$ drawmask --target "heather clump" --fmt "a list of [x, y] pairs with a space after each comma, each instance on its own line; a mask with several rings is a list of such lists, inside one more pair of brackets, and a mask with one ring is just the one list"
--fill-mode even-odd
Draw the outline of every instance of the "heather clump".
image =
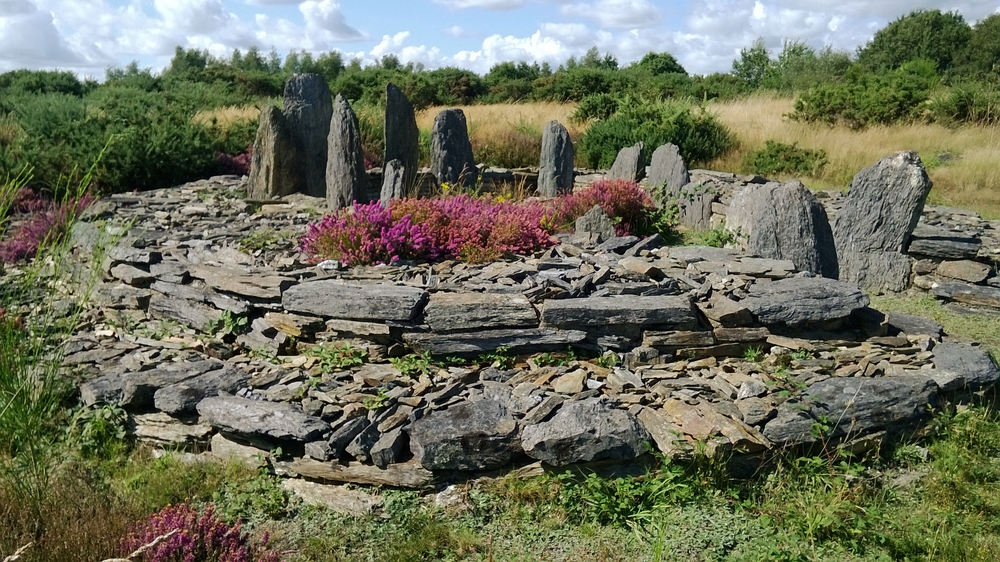
[[6, 230], [0, 240], [0, 263], [10, 263], [33, 258], [42, 246], [55, 243], [68, 233], [69, 228], [75, 218], [93, 201], [89, 195], [61, 202], [48, 201], [26, 193], [27, 189], [21, 189], [11, 209], [15, 215], [29, 215], [14, 226]]
[[215, 516], [213, 507], [209, 506], [202, 515], [186, 503], [175, 506], [168, 506], [145, 521], [134, 526], [121, 543], [121, 551], [126, 557], [156, 542], [154, 546], [146, 548], [144, 553], [134, 558], [143, 562], [276, 562], [280, 560], [277, 552], [267, 550], [268, 535], [264, 535], [258, 544], [242, 533], [242, 525], [240, 521], [231, 526]]
[[314, 261], [333, 259], [349, 265], [389, 263], [403, 259], [459, 259], [473, 263], [502, 259], [507, 256], [529, 254], [557, 244], [552, 234], [572, 230], [575, 220], [598, 204], [616, 221], [616, 230], [620, 235], [645, 234], [654, 229], [660, 213], [649, 194], [634, 182], [612, 180], [599, 182], [577, 193], [548, 200], [509, 201], [502, 197], [462, 194], [432, 199], [394, 199], [386, 209], [377, 203], [359, 204], [327, 216], [311, 226], [300, 247]]
[[216, 154], [220, 170], [224, 174], [228, 174], [242, 176], [249, 175], [252, 157], [252, 153], [253, 145], [249, 145], [244, 153], [236, 155], [231, 155], [221, 152]]

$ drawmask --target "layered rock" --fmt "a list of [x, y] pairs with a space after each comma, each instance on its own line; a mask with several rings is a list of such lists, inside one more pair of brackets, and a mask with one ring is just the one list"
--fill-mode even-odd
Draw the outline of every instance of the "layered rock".
[[262, 110], [257, 133], [252, 152], [251, 168], [248, 186], [248, 196], [257, 199], [266, 199], [283, 196], [301, 191], [304, 186], [304, 179], [301, 174], [304, 159], [296, 144], [294, 132], [282, 113], [277, 107], [269, 105]]
[[386, 108], [384, 126], [384, 139], [385, 143], [384, 162], [387, 163], [398, 160], [403, 172], [402, 187], [407, 189], [414, 185], [417, 172], [419, 149], [419, 131], [417, 127], [414, 110], [404, 93], [394, 84], [390, 82], [386, 88]]
[[334, 210], [351, 206], [356, 201], [364, 202], [366, 190], [367, 177], [362, 149], [360, 129], [358, 119], [346, 98], [339, 93], [334, 102], [328, 142], [328, 153], [326, 175], [326, 196], [328, 208]]
[[538, 193], [544, 197], [554, 197], [561, 193], [571, 192], [573, 188], [574, 174], [574, 148], [568, 132], [564, 126], [556, 120], [547, 123], [543, 132], [538, 181]]
[[462, 186], [474, 184], [478, 176], [472, 149], [465, 115], [462, 109], [452, 109], [442, 110], [435, 119], [431, 135], [430, 153], [431, 157], [431, 173], [436, 177], [439, 184], [447, 183], [454, 186]]
[[285, 86], [283, 114], [302, 158], [303, 192], [315, 197], [327, 197], [326, 179], [328, 150], [328, 140], [333, 113], [332, 96], [325, 79], [321, 76], [314, 74], [296, 74], [289, 79]]

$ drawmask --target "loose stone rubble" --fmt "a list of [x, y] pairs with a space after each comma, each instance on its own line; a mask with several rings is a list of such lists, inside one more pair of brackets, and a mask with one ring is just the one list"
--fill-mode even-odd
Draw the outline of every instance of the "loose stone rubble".
[[[129, 412], [134, 433], [142, 439], [245, 459], [268, 459], [277, 473], [317, 481], [429, 488], [481, 474], [539, 463], [554, 466], [642, 457], [649, 446], [679, 459], [694, 453], [756, 455], [777, 446], [808, 446], [818, 438], [853, 449], [918, 425], [936, 407], [997, 383], [1000, 371], [981, 347], [950, 340], [933, 321], [872, 310], [867, 296], [856, 286], [797, 270], [793, 261], [746, 256], [731, 248], [666, 247], [659, 238], [615, 237], [602, 241], [567, 234], [550, 250], [508, 261], [477, 265], [452, 261], [349, 268], [333, 262], [311, 265], [295, 249], [297, 238], [321, 213], [326, 200], [297, 194], [267, 203], [244, 199], [244, 180], [222, 176], [166, 190], [110, 196], [94, 205], [72, 232], [82, 262], [96, 224], [112, 218], [132, 225], [100, 267], [104, 274], [80, 332], [64, 345], [66, 373], [78, 381], [84, 404], [115, 404]], [[990, 288], [980, 269], [942, 259], [924, 276], [961, 275], [968, 287]], [[694, 170], [693, 180], [763, 185], [762, 180]], [[922, 217], [929, 228], [957, 220], [932, 207]], [[361, 360], [338, 367], [330, 358], [354, 352]], [[367, 510], [374, 504], [362, 497], [352, 509]], [[989, 224], [962, 214], [965, 224]]]

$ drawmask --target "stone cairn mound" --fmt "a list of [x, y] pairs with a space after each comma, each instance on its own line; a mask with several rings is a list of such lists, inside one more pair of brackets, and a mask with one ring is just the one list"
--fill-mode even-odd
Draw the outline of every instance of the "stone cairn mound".
[[[426, 489], [501, 470], [519, 469], [522, 474], [583, 463], [642, 462], [649, 444], [667, 456], [683, 458], [697, 450], [755, 456], [779, 446], [809, 446], [818, 440], [859, 450], [923, 422], [934, 408], [996, 384], [1000, 371], [980, 346], [949, 340], [934, 321], [873, 310], [857, 286], [797, 270], [792, 260], [751, 257], [731, 249], [665, 246], [659, 238], [610, 237], [600, 216], [590, 217], [553, 249], [511, 261], [478, 265], [452, 262], [343, 269], [334, 263], [306, 265], [294, 245], [326, 199], [298, 194], [268, 203], [242, 199], [243, 179], [219, 177], [171, 189], [107, 197], [91, 208], [72, 234], [83, 261], [100, 221], [113, 217], [134, 222], [131, 230], [100, 267], [105, 272], [82, 330], [65, 345], [65, 370], [78, 381], [84, 404], [116, 404], [128, 412], [139, 439], [258, 462], [265, 457], [277, 473], [309, 480], [289, 480], [290, 489], [344, 482]], [[365, 364], [327, 369], [312, 349], [339, 349], [343, 344], [368, 352]], [[422, 353], [424, 370], [405, 374], [388, 359]], [[476, 359], [486, 353], [517, 357], [511, 364], [453, 362], [453, 358]], [[565, 353], [570, 348], [577, 356], [555, 363], [537, 353]], [[271, 239], [247, 248], [248, 235], [271, 232]], [[590, 358], [608, 352], [620, 354], [617, 366]], [[695, 170], [691, 177], [718, 177]]]

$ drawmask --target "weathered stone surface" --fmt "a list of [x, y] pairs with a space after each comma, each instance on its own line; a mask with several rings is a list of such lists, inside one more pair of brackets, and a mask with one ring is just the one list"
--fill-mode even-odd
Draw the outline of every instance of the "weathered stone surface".
[[855, 286], [829, 279], [819, 277], [815, 278], [788, 278], [761, 285], [752, 285], [749, 298], [739, 302], [752, 312], [759, 322], [769, 325], [782, 323], [791, 326], [809, 323], [831, 322], [849, 317], [854, 311], [866, 307], [870, 302], [868, 297]]
[[370, 515], [376, 507], [380, 506], [383, 502], [382, 498], [356, 489], [348, 489], [342, 486], [320, 484], [300, 479], [284, 479], [281, 483], [283, 489], [299, 497], [307, 505], [322, 506], [336, 513], [359, 517], [364, 517]]
[[644, 177], [645, 173], [643, 143], [640, 142], [632, 146], [624, 148], [620, 150], [608, 174], [608, 179], [616, 179], [630, 181], [639, 181]]
[[978, 238], [971, 236], [964, 236], [960, 233], [941, 228], [918, 224], [914, 230], [907, 250], [909, 254], [955, 260], [976, 258], [983, 242]]
[[941, 343], [934, 347], [934, 356], [933, 360], [936, 371], [941, 371], [950, 375], [958, 375], [947, 388], [942, 385], [943, 390], [968, 390], [975, 391], [995, 385], [1000, 379], [1000, 370], [988, 351], [981, 347], [967, 344], [951, 343]]
[[645, 445], [650, 437], [635, 417], [627, 411], [615, 408], [611, 402], [603, 398], [591, 398], [584, 400], [565, 402], [552, 418], [547, 421], [525, 427], [521, 435], [521, 442], [525, 452], [531, 457], [553, 466], [561, 466], [574, 463], [606, 459], [628, 459], [637, 457], [645, 452]]
[[463, 186], [475, 183], [478, 175], [469, 136], [465, 114], [460, 108], [444, 109], [436, 116], [431, 135], [431, 172], [441, 185], [446, 182], [454, 186]]
[[358, 119], [346, 98], [342, 94], [338, 94], [333, 105], [333, 111], [328, 140], [328, 152], [326, 172], [326, 196], [328, 208], [335, 210], [351, 206], [356, 201], [364, 201], [368, 178], [365, 167]]
[[227, 396], [204, 398], [197, 406], [197, 411], [203, 422], [225, 432], [251, 439], [258, 438], [281, 441], [293, 441], [306, 442], [315, 440], [329, 430], [329, 425], [320, 419], [305, 414], [289, 404], [245, 399]]
[[616, 297], [550, 300], [543, 305], [541, 317], [544, 325], [563, 328], [594, 327], [616, 325], [657, 326], [670, 327], [677, 330], [689, 330], [694, 328], [697, 322], [690, 299], [685, 296], [650, 296], [648, 297]]
[[206, 443], [213, 430], [210, 426], [203, 424], [186, 424], [162, 412], [131, 416], [131, 431], [137, 440], [168, 446], [180, 447]]
[[716, 194], [708, 192], [686, 192], [682, 190], [677, 203], [681, 223], [688, 228], [696, 230], [709, 230], [712, 226], [713, 205], [717, 198]]
[[304, 158], [297, 148], [292, 130], [282, 113], [277, 107], [268, 105], [262, 111], [251, 159], [251, 168], [248, 185], [248, 195], [255, 199], [266, 199], [288, 195], [302, 190], [305, 184], [302, 169]]
[[896, 332], [901, 332], [907, 335], [926, 335], [940, 339], [943, 333], [943, 325], [928, 319], [908, 314], [893, 312], [889, 312], [887, 320], [891, 330], [890, 335], [896, 335]]
[[424, 311], [424, 321], [436, 332], [466, 331], [486, 329], [530, 327], [538, 327], [537, 313], [529, 301], [521, 295], [482, 293], [446, 293], [440, 292], [432, 294]]
[[419, 288], [382, 284], [356, 284], [333, 280], [321, 280], [303, 283], [294, 286], [285, 291], [282, 297], [282, 303], [285, 310], [319, 316], [354, 320], [407, 321], [415, 318], [423, 307], [427, 299], [427, 293]]
[[154, 406], [154, 397], [156, 392], [162, 388], [198, 377], [206, 373], [223, 368], [223, 364], [215, 360], [174, 363], [163, 363], [154, 369], [132, 373], [127, 373], [120, 378], [121, 392], [118, 404], [129, 411], [139, 411], [146, 410]]
[[177, 300], [184, 300], [212, 305], [216, 309], [225, 310], [238, 315], [246, 314], [249, 308], [246, 302], [227, 296], [219, 294], [210, 288], [191, 285], [185, 285], [156, 281], [150, 286], [153, 290], [168, 296], [173, 297]]
[[155, 317], [172, 319], [203, 332], [207, 331], [221, 319], [222, 311], [210, 306], [195, 302], [178, 299], [156, 294], [150, 298], [148, 309], [151, 315]]
[[554, 197], [561, 193], [571, 192], [573, 188], [574, 174], [574, 148], [568, 132], [564, 126], [556, 120], [547, 123], [543, 132], [538, 183], [538, 193], [544, 197]]
[[1000, 288], [968, 284], [957, 282], [944, 283], [932, 289], [932, 293], [937, 297], [948, 300], [970, 305], [1000, 308]]
[[407, 195], [406, 172], [403, 161], [396, 159], [386, 162], [384, 169], [383, 182], [380, 193], [380, 201], [383, 207], [387, 206], [391, 200], [405, 198]]
[[647, 183], [655, 190], [664, 195], [666, 199], [676, 198], [682, 187], [690, 183], [690, 175], [677, 146], [670, 143], [666, 143], [657, 148], [653, 153]]
[[[403, 173], [403, 187], [408, 188], [414, 185], [417, 171], [419, 150], [419, 134], [412, 105], [400, 89], [394, 84], [390, 82], [386, 88], [386, 109], [384, 125], [385, 135], [385, 145], [384, 162], [388, 163], [394, 160], [399, 160], [402, 165]], [[388, 177], [388, 166], [385, 171]]]
[[302, 158], [305, 194], [316, 197], [327, 197], [326, 178], [328, 151], [328, 144], [333, 109], [331, 93], [325, 79], [321, 76], [314, 74], [296, 74], [289, 79], [285, 87], [283, 101], [284, 106], [283, 113]]
[[987, 265], [979, 262], [968, 260], [961, 260], [959, 261], [943, 261], [937, 268], [935, 272], [941, 276], [968, 282], [974, 284], [983, 282], [990, 276], [991, 268]]
[[543, 328], [539, 329], [508, 329], [481, 331], [469, 333], [433, 334], [407, 333], [402, 337], [418, 353], [428, 352], [436, 356], [471, 356], [494, 351], [501, 347], [507, 347], [511, 353], [518, 354], [563, 350], [568, 346], [579, 344], [586, 338], [586, 332], [575, 330], [558, 330]]
[[659, 452], [668, 457], [675, 455], [682, 450], [681, 444], [685, 443], [683, 431], [677, 425], [660, 411], [649, 407], [643, 407], [636, 418], [654, 441]]
[[726, 328], [730, 328], [748, 326], [753, 323], [753, 318], [751, 313], [746, 306], [731, 299], [721, 294], [715, 293], [708, 303], [698, 303], [698, 307], [706, 317], [717, 322], [722, 326]]
[[[295, 280], [288, 277], [272, 275], [251, 275], [231, 268], [219, 267], [196, 266], [190, 268], [190, 275], [196, 278], [204, 280], [206, 284], [216, 290], [254, 299], [273, 301], [280, 300], [282, 291], [295, 284]], [[232, 311], [238, 305], [231, 303], [228, 309]], [[160, 284], [158, 288], [164, 288]], [[218, 299], [207, 297], [213, 300]]]
[[211, 446], [210, 451], [212, 456], [218, 459], [231, 462], [239, 462], [247, 466], [255, 468], [266, 466], [267, 464], [268, 451], [236, 442], [227, 438], [220, 433], [217, 433], [211, 437]]
[[838, 279], [837, 254], [832, 232], [824, 207], [806, 187], [796, 180], [786, 183], [750, 184], [736, 195], [730, 205], [730, 210], [726, 220], [726, 228], [736, 233], [738, 238], [744, 242], [746, 253], [766, 258], [791, 260], [799, 271], [807, 271], [833, 279]]
[[594, 245], [602, 243], [615, 237], [616, 233], [613, 223], [606, 213], [599, 205], [597, 205], [575, 220], [575, 240], [583, 244]]
[[357, 463], [342, 464], [334, 462], [322, 462], [309, 459], [299, 459], [287, 465], [293, 472], [311, 479], [333, 482], [342, 482], [378, 486], [387, 486], [422, 489], [432, 485], [435, 475], [415, 462], [388, 465], [384, 470], [374, 466]]
[[407, 448], [409, 438], [407, 432], [406, 434], [401, 426], [380, 436], [379, 440], [370, 448], [369, 455], [373, 464], [380, 468], [384, 469], [391, 464], [398, 462], [402, 457], [404, 452]]
[[583, 391], [587, 377], [586, 371], [579, 369], [562, 376], [552, 381], [552, 388], [557, 394], [570, 395], [574, 395]]
[[792, 445], [817, 442], [812, 428], [818, 419], [830, 420], [823, 436], [828, 439], [842, 437], [846, 435], [857, 436], [876, 430], [901, 431], [912, 427], [914, 423], [931, 415], [929, 408], [939, 405], [938, 386], [930, 376], [923, 374], [908, 374], [886, 378], [837, 377], [818, 382], [806, 389], [798, 400], [786, 402], [779, 407], [777, 417], [764, 426], [763, 435], [776, 444]]
[[409, 426], [410, 447], [416, 459], [424, 468], [432, 470], [487, 470], [500, 468], [510, 463], [520, 451], [517, 435], [517, 423], [502, 403], [495, 400], [480, 400], [475, 402], [465, 402], [442, 410], [434, 411]]
[[859, 172], [855, 177], [834, 222], [833, 229], [837, 250], [840, 279], [874, 290], [900, 291], [908, 286], [910, 269], [908, 260], [902, 253], [907, 247], [910, 236], [917, 224], [926, 198], [932, 185], [916, 152], [898, 152]]
[[246, 383], [248, 376], [241, 370], [228, 367], [214, 370], [156, 390], [153, 396], [155, 409], [173, 415], [179, 415], [194, 412], [197, 405], [203, 398], [216, 395], [220, 392], [233, 393]]

